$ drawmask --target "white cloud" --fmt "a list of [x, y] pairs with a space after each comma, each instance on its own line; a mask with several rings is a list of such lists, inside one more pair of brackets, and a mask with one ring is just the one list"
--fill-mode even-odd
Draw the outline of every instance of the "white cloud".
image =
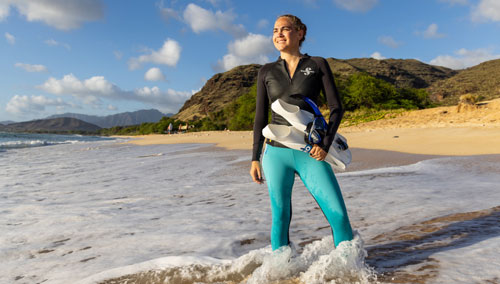
[[0, 19], [8, 17], [10, 6], [15, 7], [29, 22], [38, 21], [43, 22], [50, 26], [54, 27], [61, 30], [69, 30], [79, 28], [85, 21], [93, 21], [101, 19], [103, 15], [103, 7], [102, 0], [80, 0], [76, 1], [60, 0], [39, 0], [35, 1], [31, 0], [18, 0], [14, 1], [4, 0], [4, 4], [0, 4]]
[[107, 110], [114, 111], [116, 111], [118, 108], [115, 106], [110, 104], [107, 106]]
[[473, 9], [472, 16], [472, 20], [475, 21], [479, 22], [486, 21], [500, 21], [500, 1], [496, 0], [481, 0], [479, 4], [475, 7]]
[[15, 67], [21, 68], [28, 72], [46, 72], [47, 70], [47, 68], [43, 65], [37, 65], [22, 63], [17, 63], [16, 62]]
[[5, 37], [7, 41], [9, 44], [14, 45], [16, 40], [14, 36], [11, 34], [7, 32], [5, 32]]
[[151, 88], [147, 87], [139, 88], [141, 89], [136, 89], [134, 93], [144, 102], [149, 102], [155, 104], [157, 103], [161, 105], [169, 105], [173, 104], [179, 106], [192, 96], [192, 92], [176, 91], [172, 89], [168, 89], [167, 91], [161, 91], [157, 86]]
[[263, 54], [268, 54], [275, 51], [275, 49], [272, 43], [272, 40], [270, 36], [266, 36], [259, 34], [249, 34], [245, 37], [229, 43], [228, 48], [231, 53], [241, 57], [254, 57]]
[[500, 54], [493, 54], [489, 49], [484, 49], [468, 50], [463, 48], [455, 52], [455, 56], [447, 55], [441, 55], [431, 60], [429, 63], [433, 65], [437, 65], [447, 67], [453, 69], [462, 69], [477, 65], [485, 61], [492, 60], [500, 58]]
[[382, 56], [383, 55], [379, 52], [376, 52], [372, 53], [370, 57], [375, 59], [380, 60], [386, 59], [386, 57]]
[[245, 37], [231, 42], [228, 45], [229, 54], [224, 55], [223, 59], [218, 61], [217, 69], [224, 71], [226, 71], [240, 65], [255, 63], [262, 64], [269, 62], [268, 55], [276, 51], [272, 43], [271, 37], [258, 34], [249, 34]]
[[152, 67], [154, 68], [151, 68], [145, 73], [144, 78], [145, 80], [150, 81], [163, 81], [165, 80], [165, 76], [164, 75], [160, 69], [156, 67]]
[[87, 104], [100, 104], [100, 97], [109, 98], [114, 98], [119, 97], [122, 92], [118, 87], [109, 82], [102, 76], [95, 76], [83, 81], [80, 80], [72, 74], [67, 74], [61, 80], [51, 77], [42, 85], [37, 87], [49, 93], [59, 95], [71, 95], [80, 99]]
[[183, 92], [170, 89], [166, 91], [162, 91], [157, 87], [150, 88], [146, 87], [141, 88], [131, 91], [123, 90], [117, 86], [111, 83], [101, 76], [95, 76], [85, 80], [81, 80], [77, 78], [72, 74], [67, 74], [62, 79], [50, 78], [42, 85], [39, 88], [49, 93], [62, 96], [66, 95], [70, 95], [80, 100], [87, 105], [98, 106], [102, 106], [102, 99], [111, 100], [124, 100], [142, 102], [160, 108], [164, 111], [175, 112], [180, 108], [185, 101], [191, 97], [192, 92]]
[[438, 25], [434, 23], [431, 23], [426, 30], [422, 32], [417, 32], [418, 35], [422, 35], [424, 38], [429, 39], [433, 39], [442, 38], [446, 36], [445, 34], [442, 34], [438, 32]]
[[401, 43], [396, 41], [395, 39], [390, 36], [381, 36], [378, 38], [378, 42], [389, 47], [394, 48], [398, 48], [401, 44]]
[[219, 10], [215, 12], [205, 9], [195, 4], [190, 3], [184, 11], [183, 16], [184, 20], [191, 28], [193, 32], [198, 33], [206, 31], [212, 31], [221, 30], [230, 34], [238, 38], [246, 35], [247, 33], [245, 29], [241, 24], [237, 25], [233, 23], [237, 16], [231, 11], [223, 12]]
[[10, 8], [10, 4], [9, 2], [5, 2], [5, 0], [4, 1], [0, 1], [0, 21], [3, 21], [9, 14]]
[[175, 66], [180, 58], [181, 47], [177, 41], [171, 39], [167, 39], [164, 43], [162, 47], [157, 51], [151, 50], [149, 54], [143, 55], [136, 58], [131, 58], [128, 63], [129, 65], [129, 69], [134, 70], [140, 68], [143, 63], [150, 63], [161, 64], [171, 66]]
[[71, 49], [70, 45], [68, 44], [59, 42], [53, 39], [49, 39], [44, 41], [45, 44], [51, 46], [62, 46], [69, 50]]
[[334, 3], [341, 8], [352, 12], [366, 12], [372, 9], [378, 2], [378, 0], [333, 0]]
[[10, 99], [6, 106], [6, 111], [13, 114], [19, 115], [28, 114], [39, 113], [44, 111], [46, 107], [55, 107], [61, 109], [72, 105], [65, 102], [60, 98], [54, 99], [48, 98], [44, 96], [30, 96], [32, 97], [16, 95]]

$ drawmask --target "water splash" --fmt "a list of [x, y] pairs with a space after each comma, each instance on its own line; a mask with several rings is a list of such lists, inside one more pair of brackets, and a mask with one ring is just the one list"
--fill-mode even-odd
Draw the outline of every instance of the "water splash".
[[252, 274], [247, 283], [252, 284], [268, 283], [272, 281], [283, 280], [294, 280], [300, 283], [316, 284], [327, 283], [371, 283], [376, 282], [376, 275], [373, 269], [367, 266], [364, 261], [367, 255], [362, 238], [357, 233], [353, 240], [340, 243], [338, 247], [334, 249], [333, 241], [331, 237], [324, 237], [322, 240], [314, 242], [307, 246], [301, 254], [297, 254], [293, 246], [289, 247], [285, 247], [265, 257], [261, 266]]
[[[207, 283], [225, 283], [229, 284], [236, 283], [256, 284], [273, 283], [305, 283], [309, 284], [330, 283], [377, 283], [377, 278], [374, 270], [366, 265], [364, 260], [367, 255], [363, 241], [357, 233], [353, 240], [343, 242], [335, 249], [331, 237], [326, 237], [319, 241], [314, 242], [306, 246], [302, 253], [298, 253], [293, 244], [289, 247], [285, 247], [273, 252], [270, 247], [254, 250], [232, 261], [224, 260], [217, 260], [205, 257], [185, 259], [181, 257], [168, 257], [156, 261], [156, 265], [162, 262], [168, 266], [160, 269], [154, 269], [144, 272], [140, 272], [102, 281], [84, 281], [80, 283], [99, 283], [103, 284], [132, 283], [170, 283], [174, 284]], [[144, 268], [144, 263], [136, 266]]]

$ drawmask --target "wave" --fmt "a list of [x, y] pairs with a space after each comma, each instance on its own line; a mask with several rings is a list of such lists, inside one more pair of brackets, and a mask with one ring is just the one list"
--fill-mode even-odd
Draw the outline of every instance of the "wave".
[[97, 141], [108, 140], [115, 140], [114, 138], [95, 136], [69, 135], [47, 134], [36, 134], [14, 133], [4, 133], [0, 132], [0, 150], [4, 151], [10, 149], [26, 148], [46, 146], [65, 144], [73, 144]]
[[23, 148], [46, 146], [62, 144], [74, 144], [79, 143], [84, 141], [72, 140], [57, 141], [39, 140], [21, 140], [19, 141], [14, 141], [0, 142], [0, 148], [8, 149]]
[[194, 283], [245, 283], [250, 284], [273, 283], [305, 283], [309, 284], [332, 283], [377, 283], [376, 272], [365, 264], [366, 251], [363, 246], [363, 241], [357, 233], [353, 240], [343, 242], [335, 249], [331, 236], [325, 237], [306, 246], [302, 252], [298, 253], [293, 244], [289, 247], [285, 247], [273, 252], [270, 247], [253, 250], [234, 260], [224, 260], [203, 256], [198, 257], [190, 256], [172, 256], [103, 272], [80, 281], [78, 284], [159, 283], [183, 284]]

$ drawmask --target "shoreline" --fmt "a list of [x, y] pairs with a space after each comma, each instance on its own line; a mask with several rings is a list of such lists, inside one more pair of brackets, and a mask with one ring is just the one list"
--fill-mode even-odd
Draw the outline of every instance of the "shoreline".
[[[356, 129], [344, 128], [339, 131], [347, 138], [352, 155], [352, 161], [345, 171], [336, 171], [336, 173], [360, 171], [379, 168], [403, 166], [413, 164], [421, 161], [438, 158], [453, 157], [478, 156], [478, 159], [490, 158], [496, 161], [500, 160], [500, 129], [490, 128], [483, 129], [462, 127], [443, 127], [439, 128], [406, 128], [384, 129]], [[224, 151], [238, 151], [243, 156], [247, 156], [249, 160], [239, 162], [235, 165], [245, 171], [249, 168], [253, 138], [253, 131], [212, 131], [208, 132], [195, 132], [180, 134], [160, 135], [126, 136], [132, 139], [125, 144], [142, 145], [180, 144], [184, 143], [197, 144], [205, 144], [197, 150], [205, 152]]]
[[[400, 152], [408, 154], [447, 156], [464, 156], [477, 155], [500, 154], [500, 127], [444, 127], [410, 128], [370, 128], [348, 127], [338, 130], [342, 135], [346, 137], [350, 148], [354, 148]], [[194, 132], [179, 134], [157, 134], [137, 136], [116, 136], [133, 139], [125, 143], [137, 145], [172, 144], [193, 143], [210, 144], [230, 150], [251, 150], [253, 141], [253, 131], [206, 131], [204, 132]]]
[[[457, 106], [449, 106], [409, 111], [400, 114], [395, 117], [382, 119], [347, 127], [340, 127], [338, 132], [346, 137], [351, 148], [373, 149], [415, 154], [457, 156], [500, 154], [500, 111], [500, 98], [464, 108]], [[127, 136], [131, 138], [139, 138], [129, 142], [138, 145], [193, 143], [206, 143], [229, 149], [252, 149], [253, 139], [253, 131], [207, 131], [203, 132], [191, 132], [183, 134], [159, 134], [140, 136]]]

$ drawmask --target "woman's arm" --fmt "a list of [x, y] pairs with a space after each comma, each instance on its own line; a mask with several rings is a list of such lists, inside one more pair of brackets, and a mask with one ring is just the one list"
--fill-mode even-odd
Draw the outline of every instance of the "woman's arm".
[[264, 80], [265, 74], [264, 67], [259, 70], [257, 81], [257, 87], [256, 110], [255, 116], [253, 133], [254, 138], [253, 145], [252, 162], [250, 172], [250, 174], [254, 182], [261, 184], [264, 182], [262, 172], [259, 161], [261, 154], [264, 141], [264, 137], [262, 134], [262, 129], [267, 125], [268, 119], [268, 115], [269, 101], [265, 84]]
[[328, 153], [330, 146], [334, 140], [335, 135], [339, 127], [344, 111], [342, 105], [340, 96], [336, 87], [333, 75], [327, 61], [323, 58], [319, 57], [314, 58], [318, 65], [321, 71], [322, 90], [326, 97], [330, 113], [328, 120], [328, 129], [325, 138], [319, 146]]
[[264, 67], [259, 70], [257, 81], [257, 89], [256, 108], [254, 124], [253, 133], [253, 144], [252, 161], [259, 161], [264, 141], [264, 137], [262, 134], [262, 129], [267, 125], [268, 121], [269, 101], [265, 84], [264, 80], [265, 74]]

